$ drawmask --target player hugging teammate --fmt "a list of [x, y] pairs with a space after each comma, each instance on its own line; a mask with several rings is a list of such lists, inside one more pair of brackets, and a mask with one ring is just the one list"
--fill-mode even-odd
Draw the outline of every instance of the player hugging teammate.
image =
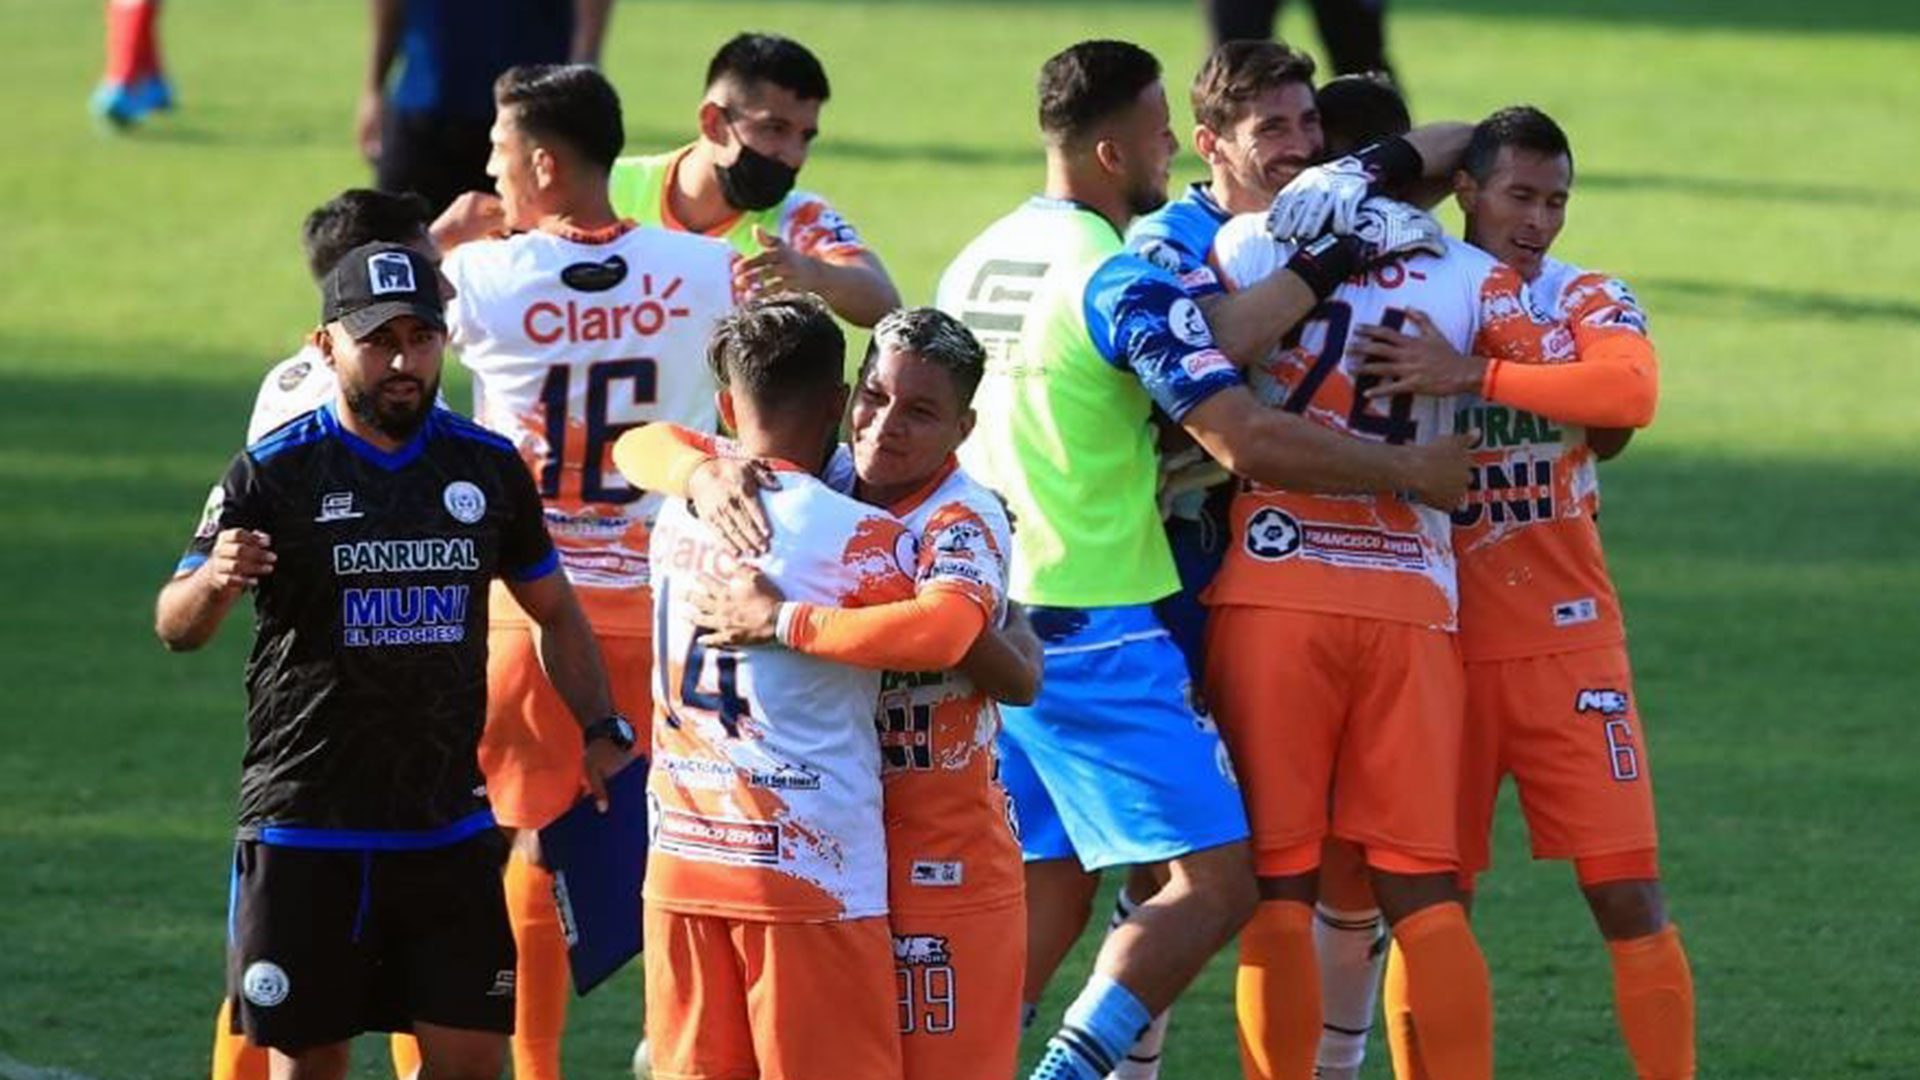
[[[1384, 997], [1399, 1080], [1490, 1080], [1494, 1050], [1490, 978], [1468, 919], [1499, 782], [1514, 775], [1538, 857], [1570, 859], [1611, 955], [1620, 1030], [1641, 1077], [1693, 1076], [1692, 977], [1660, 888], [1647, 752], [1597, 528], [1598, 468], [1653, 416], [1658, 370], [1644, 312], [1623, 282], [1551, 259], [1575, 176], [1565, 133], [1531, 107], [1413, 129], [1390, 83], [1348, 78], [1314, 92], [1311, 63], [1278, 43], [1222, 44], [1194, 82], [1195, 141], [1211, 177], [1166, 204], [1174, 138], [1158, 61], [1125, 41], [1082, 41], [1047, 60], [1039, 84], [1047, 186], [967, 244], [941, 278], [936, 307], [902, 309], [877, 257], [824, 200], [793, 188], [828, 89], [817, 59], [784, 38], [742, 34], [713, 58], [694, 143], [667, 155], [625, 158], [620, 105], [607, 81], [587, 67], [514, 68], [497, 84], [490, 196], [464, 198], [424, 235], [416, 206], [345, 199], [310, 227], [327, 324], [273, 380], [299, 412], [237, 457], [157, 615], [169, 645], [198, 646], [250, 587], [258, 610], [229, 985], [235, 1023], [306, 1076], [338, 1077], [359, 1029], [414, 1030], [429, 1074], [491, 1076], [508, 1026], [520, 1080], [557, 1076], [567, 968], [547, 875], [523, 839], [501, 876], [493, 820], [525, 836], [622, 763], [637, 735], [617, 708], [651, 719], [645, 964], [652, 1075], [675, 1079], [1007, 1080], [1047, 979], [1085, 925], [1100, 870], [1127, 867], [1131, 877], [1096, 963], [1030, 1075], [1039, 1080], [1153, 1077], [1170, 1006], [1216, 951], [1239, 937], [1236, 1007], [1244, 1075], [1298, 1080], [1356, 1077], [1390, 935]], [[477, 426], [433, 406], [441, 347], [474, 371]], [[328, 221], [377, 216], [392, 243], [335, 250]], [[853, 388], [836, 316], [878, 325]], [[1449, 186], [1466, 220], [1457, 240], [1414, 203]], [[398, 693], [423, 720], [377, 728]], [[359, 913], [324, 932], [299, 922], [342, 907]], [[462, 913], [421, 924], [415, 902]]]

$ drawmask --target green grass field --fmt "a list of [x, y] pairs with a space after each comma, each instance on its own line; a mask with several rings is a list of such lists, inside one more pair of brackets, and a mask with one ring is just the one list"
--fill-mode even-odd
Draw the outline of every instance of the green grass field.
[[[1920, 938], [1920, 347], [1920, 8], [1863, 0], [1394, 1], [1391, 40], [1419, 118], [1472, 118], [1521, 99], [1554, 112], [1573, 135], [1581, 172], [1560, 256], [1626, 276], [1651, 311], [1666, 370], [1660, 422], [1607, 470], [1605, 533], [1627, 607], [1661, 799], [1672, 908], [1686, 933], [1698, 984], [1702, 1075], [1730, 1078], [1920, 1077], [1915, 941]], [[334, 0], [172, 2], [163, 33], [183, 110], [125, 138], [94, 130], [81, 107], [100, 63], [98, 0], [0, 0], [7, 149], [0, 168], [0, 405], [0, 565], [6, 566], [0, 657], [0, 1078], [128, 1080], [201, 1076], [220, 977], [226, 868], [239, 745], [244, 623], [200, 655], [169, 657], [151, 637], [149, 606], [241, 432], [260, 371], [293, 349], [316, 307], [296, 246], [298, 220], [313, 204], [366, 177], [349, 136], [366, 6]], [[1146, 44], [1166, 62], [1177, 102], [1205, 44], [1195, 10], [1184, 2], [634, 2], [618, 7], [605, 61], [625, 97], [630, 148], [670, 147], [688, 132], [706, 55], [731, 31], [752, 27], [793, 33], [822, 54], [836, 89], [805, 184], [826, 192], [863, 228], [910, 299], [925, 299], [948, 256], [1040, 182], [1031, 85], [1042, 58], [1084, 36], [1121, 36]], [[1502, 1074], [1533, 1078], [1629, 1077], [1613, 1024], [1606, 960], [1564, 866], [1531, 863], [1511, 813], [1476, 918], [1496, 980]], [[1179, 1008], [1166, 1075], [1175, 1080], [1234, 1077], [1230, 963], [1218, 963]], [[620, 1077], [639, 1024], [637, 981], [632, 972], [579, 1005], [566, 1059], [574, 1077]], [[1084, 956], [1061, 976], [1051, 1010], [1084, 973]], [[387, 1075], [370, 1045], [354, 1075]], [[1299, 3], [1284, 31], [1313, 40]]]

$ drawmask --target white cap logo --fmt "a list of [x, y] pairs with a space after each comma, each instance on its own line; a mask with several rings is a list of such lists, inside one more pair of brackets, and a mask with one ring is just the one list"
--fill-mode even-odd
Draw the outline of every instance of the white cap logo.
[[417, 291], [412, 263], [402, 252], [384, 251], [369, 256], [367, 266], [371, 293], [376, 296], [394, 293], [409, 293]]

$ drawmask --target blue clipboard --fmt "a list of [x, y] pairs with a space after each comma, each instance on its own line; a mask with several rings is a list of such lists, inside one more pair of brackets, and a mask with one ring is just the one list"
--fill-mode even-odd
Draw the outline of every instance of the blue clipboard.
[[648, 846], [646, 782], [649, 762], [638, 757], [608, 781], [609, 808], [601, 814], [587, 796], [539, 833], [542, 861], [553, 874], [553, 889], [565, 940], [576, 994], [583, 996], [639, 954], [642, 946], [642, 894]]

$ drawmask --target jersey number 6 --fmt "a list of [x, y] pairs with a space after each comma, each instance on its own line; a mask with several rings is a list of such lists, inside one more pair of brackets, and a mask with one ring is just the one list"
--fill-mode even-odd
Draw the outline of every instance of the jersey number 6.
[[[629, 484], [607, 485], [604, 474], [607, 451], [623, 432], [645, 421], [611, 422], [608, 416], [615, 381], [630, 381], [631, 405], [652, 405], [657, 399], [657, 362], [650, 358], [628, 358], [595, 362], [587, 365], [583, 447], [578, 457], [580, 477], [579, 499], [587, 503], [624, 504], [637, 500], [641, 493]], [[539, 392], [546, 420], [547, 458], [538, 471], [539, 494], [545, 499], [560, 498], [571, 426], [568, 407], [572, 392], [572, 365], [558, 363], [550, 368]]]

